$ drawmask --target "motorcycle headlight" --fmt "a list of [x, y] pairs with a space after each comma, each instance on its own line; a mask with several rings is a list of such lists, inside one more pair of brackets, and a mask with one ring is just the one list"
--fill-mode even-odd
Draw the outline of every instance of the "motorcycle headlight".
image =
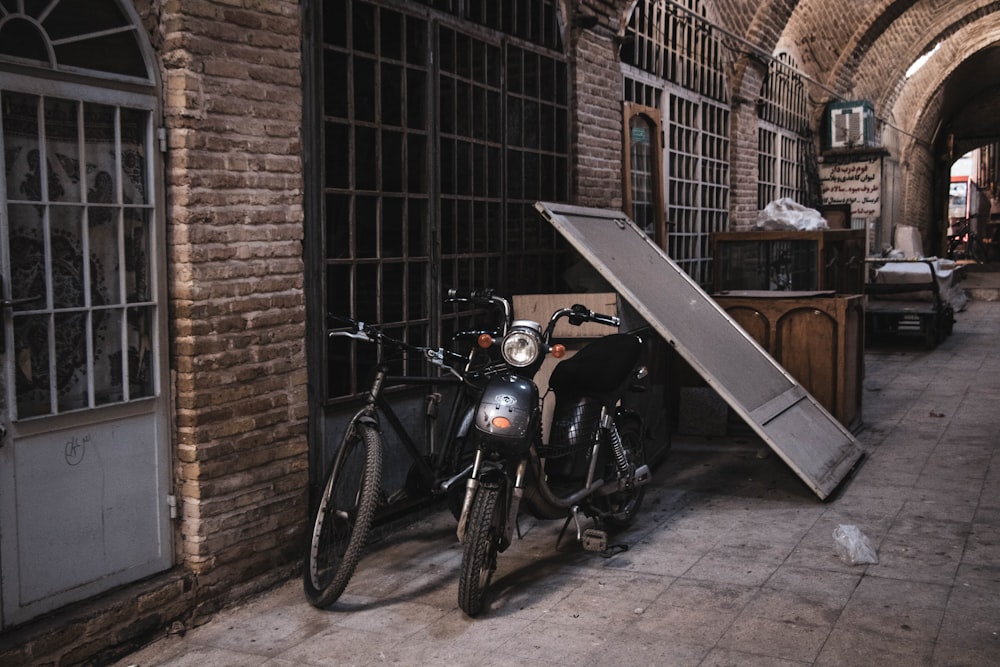
[[535, 362], [540, 356], [542, 351], [540, 326], [536, 322], [521, 321], [515, 322], [501, 343], [501, 352], [505, 361], [512, 366], [520, 368], [528, 366]]

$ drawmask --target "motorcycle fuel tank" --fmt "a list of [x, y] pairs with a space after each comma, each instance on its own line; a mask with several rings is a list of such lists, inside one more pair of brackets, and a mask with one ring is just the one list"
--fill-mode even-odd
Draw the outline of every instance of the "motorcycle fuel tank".
[[493, 379], [484, 390], [476, 415], [475, 428], [479, 438], [502, 454], [522, 454], [530, 448], [533, 439], [539, 428], [540, 411], [538, 389], [534, 383], [516, 376], [510, 375]]

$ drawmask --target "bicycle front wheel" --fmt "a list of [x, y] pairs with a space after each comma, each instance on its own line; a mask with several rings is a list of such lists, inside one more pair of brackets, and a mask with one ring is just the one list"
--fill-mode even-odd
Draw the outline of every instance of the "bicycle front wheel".
[[353, 574], [368, 537], [376, 508], [380, 485], [382, 451], [380, 435], [373, 426], [356, 421], [345, 435], [326, 481], [312, 524], [312, 529], [304, 564], [304, 591], [310, 603], [319, 608], [327, 607], [339, 598]]

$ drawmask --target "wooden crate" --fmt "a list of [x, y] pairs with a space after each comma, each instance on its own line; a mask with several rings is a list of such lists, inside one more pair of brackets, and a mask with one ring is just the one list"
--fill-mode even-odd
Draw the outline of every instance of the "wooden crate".
[[713, 233], [711, 237], [713, 257], [714, 291], [718, 293], [735, 290], [830, 290], [846, 294], [862, 294], [865, 280], [865, 250], [864, 229], [829, 229], [810, 231], [754, 231]]

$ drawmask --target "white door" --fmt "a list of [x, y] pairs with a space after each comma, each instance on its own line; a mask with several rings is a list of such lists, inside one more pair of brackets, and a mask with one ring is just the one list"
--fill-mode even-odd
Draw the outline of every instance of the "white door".
[[11, 626], [63, 605], [165, 569], [172, 563], [169, 497], [168, 407], [163, 385], [162, 221], [155, 190], [153, 102], [145, 95], [0, 72], [0, 153], [4, 176], [0, 183], [0, 322], [0, 427], [0, 627]]

